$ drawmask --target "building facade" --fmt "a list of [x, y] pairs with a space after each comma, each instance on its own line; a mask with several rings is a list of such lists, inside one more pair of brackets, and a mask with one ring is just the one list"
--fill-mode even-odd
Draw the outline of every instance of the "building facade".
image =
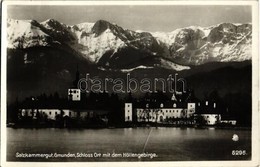
[[61, 117], [76, 118], [82, 118], [80, 119], [88, 118], [99, 117], [103, 117], [107, 116], [108, 112], [109, 111], [101, 110], [80, 110], [62, 109], [19, 109], [19, 110], [21, 117], [31, 117], [32, 119], [36, 119], [40, 116], [44, 116], [49, 120], [56, 120], [56, 117], [59, 115], [63, 116]]
[[229, 120], [221, 121], [221, 116], [220, 112], [217, 107], [217, 103], [213, 101], [202, 101], [204, 102], [198, 101], [196, 102], [181, 100], [175, 97], [169, 102], [159, 103], [150, 99], [140, 103], [136, 102], [131, 102], [125, 103], [124, 113], [125, 115], [125, 122], [144, 123], [152, 123], [175, 124], [190, 124], [211, 125], [217, 125], [223, 122], [233, 125], [237, 124], [235, 120]]
[[57, 115], [63, 115], [63, 117], [67, 116], [72, 118], [76, 118], [77, 116], [77, 112], [73, 111], [74, 110], [64, 109], [63, 110], [57, 109], [20, 109], [21, 116], [24, 117], [32, 117], [33, 119], [37, 119], [37, 117], [39, 114], [43, 116], [47, 116], [45, 117], [50, 120], [55, 120]]
[[196, 114], [195, 117], [201, 117], [202, 119], [202, 120], [201, 124], [206, 125], [216, 125], [220, 123], [221, 123], [221, 114]]
[[192, 119], [195, 113], [196, 109], [196, 103], [192, 103], [190, 102], [186, 103], [186, 106], [181, 106], [176, 102], [172, 102], [168, 103], [161, 103], [157, 106], [151, 105], [151, 103], [144, 104], [146, 105], [144, 106], [140, 105], [131, 103], [125, 103], [124, 114], [125, 112], [125, 122], [133, 122], [134, 120], [137, 122], [146, 122], [163, 123], [172, 122], [176, 120], [185, 119]]
[[80, 89], [68, 89], [68, 99], [71, 101], [80, 101], [81, 99], [81, 94]]
[[132, 122], [133, 120], [132, 121], [133, 115], [133, 110], [132, 105], [134, 104], [130, 103], [125, 103], [125, 109], [124, 107], [125, 111], [125, 122]]

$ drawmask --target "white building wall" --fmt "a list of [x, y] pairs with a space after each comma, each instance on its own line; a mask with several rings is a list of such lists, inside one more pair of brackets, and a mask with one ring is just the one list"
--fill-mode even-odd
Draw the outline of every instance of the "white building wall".
[[68, 89], [68, 96], [70, 97], [71, 94], [71, 99], [69, 100], [76, 101], [80, 101], [81, 95], [80, 97], [81, 93], [80, 95], [80, 89]]
[[31, 118], [36, 119], [37, 111], [36, 109], [21, 109], [20, 112], [21, 110], [21, 115], [24, 116], [33, 117]]
[[147, 109], [149, 108], [145, 109], [137, 108], [136, 110], [137, 122], [158, 122], [159, 120], [160, 112], [157, 110], [151, 109]]
[[163, 122], [169, 119], [186, 118], [187, 116], [187, 109], [177, 108], [168, 108], [156, 109], [152, 109], [146, 108], [148, 109], [137, 108], [136, 110], [137, 122]]
[[145, 121], [143, 120], [144, 114], [143, 116], [144, 112], [143, 114], [143, 109], [136, 109], [136, 112], [137, 122]]
[[55, 120], [56, 116], [56, 115], [61, 114], [61, 110], [57, 109], [38, 109], [38, 110], [41, 114], [45, 113], [46, 114], [48, 119]]
[[164, 116], [164, 119], [171, 118], [183, 118], [183, 109], [179, 108], [165, 108], [161, 110], [163, 111], [162, 112]]
[[77, 112], [72, 110], [65, 109], [61, 111], [63, 111], [63, 117], [67, 116], [73, 118], [77, 117]]
[[143, 113], [143, 109], [136, 109], [136, 112], [137, 122], [139, 122], [143, 121], [143, 115], [144, 117]]
[[[56, 115], [61, 114], [61, 111], [60, 109], [21, 109], [21, 114], [22, 116], [26, 116], [26, 115], [30, 117], [32, 117], [36, 119], [37, 110], [38, 110], [39, 114], [45, 115], [43, 114], [47, 115], [47, 118], [51, 120], [55, 120], [56, 116]], [[68, 116], [72, 118], [77, 116], [77, 112], [71, 110], [65, 109], [63, 111], [62, 109], [63, 113], [63, 117], [66, 116]]]
[[194, 103], [187, 103], [187, 118], [189, 118], [195, 114], [195, 108], [196, 104]]
[[156, 111], [157, 110], [152, 110], [149, 114], [149, 122], [156, 122], [158, 119], [158, 110]]
[[71, 111], [69, 110], [63, 110], [63, 117], [67, 116], [70, 117], [71, 115]]
[[221, 120], [221, 123], [227, 124], [236, 125], [237, 121], [235, 120]]
[[125, 103], [125, 122], [132, 122], [132, 118], [133, 112], [132, 103]]
[[221, 117], [220, 114], [201, 114], [201, 115], [204, 119], [206, 121], [206, 125], [215, 125], [221, 121]]

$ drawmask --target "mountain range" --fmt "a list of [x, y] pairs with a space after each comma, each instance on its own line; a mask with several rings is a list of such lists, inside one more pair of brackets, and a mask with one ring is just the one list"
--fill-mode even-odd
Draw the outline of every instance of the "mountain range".
[[34, 20], [18, 20], [8, 19], [7, 24], [7, 30], [8, 48], [13, 49], [27, 49], [37, 47], [48, 47], [57, 48], [66, 52], [83, 58], [90, 63], [96, 65], [101, 69], [120, 69], [123, 71], [129, 71], [141, 68], [149, 68], [160, 67], [180, 71], [190, 69], [190, 66], [196, 66], [211, 62], [241, 62], [247, 60], [251, 60], [252, 28], [252, 24], [241, 24], [223, 23], [208, 27], [192, 26], [178, 29], [171, 32], [154, 32], [134, 31], [123, 28], [117, 25], [104, 20], [100, 20], [95, 23], [83, 23], [75, 25], [66, 25], [55, 20], [50, 19], [40, 23]]
[[52, 19], [50, 19], [40, 23], [34, 20], [21, 20], [7, 19], [7, 78], [8, 100], [14, 101], [16, 97], [22, 98], [43, 93], [53, 93], [56, 91], [66, 96], [67, 88], [71, 86], [74, 79], [77, 67], [81, 73], [80, 78], [85, 77], [86, 72], [101, 78], [108, 77], [117, 77], [124, 78], [127, 72], [138, 79], [145, 78], [166, 77], [170, 74], [178, 73], [182, 77], [188, 80], [190, 86], [196, 91], [198, 96], [202, 97], [204, 92], [209, 92], [213, 89], [218, 89], [223, 97], [228, 93], [236, 93], [238, 92], [251, 93], [252, 25], [248, 23], [246, 24], [223, 23], [207, 27], [192, 26], [178, 29], [171, 32], [150, 32], [129, 30], [113, 23], [104, 20], [100, 20], [94, 23], [83, 23], [75, 25], [67, 25]]

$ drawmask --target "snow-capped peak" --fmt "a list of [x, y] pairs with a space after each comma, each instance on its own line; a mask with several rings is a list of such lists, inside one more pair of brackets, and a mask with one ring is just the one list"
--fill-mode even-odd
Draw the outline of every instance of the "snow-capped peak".
[[41, 26], [42, 25], [46, 28], [51, 28], [59, 26], [67, 26], [65, 24], [58, 21], [54, 19], [48, 19], [45, 21], [41, 22]]
[[[198, 65], [210, 62], [242, 61], [251, 59], [252, 28], [252, 24], [228, 23], [222, 23], [207, 27], [195, 26], [191, 26], [177, 29], [171, 32], [158, 32], [132, 31], [121, 27], [117, 25], [104, 20], [99, 20], [94, 23], [83, 23], [68, 26], [53, 19], [49, 19], [40, 23], [34, 20], [19, 20], [7, 19], [7, 35], [9, 48], [26, 48], [38, 46], [50, 46], [57, 43], [67, 51], [67, 49], [95, 63], [99, 63], [110, 66], [112, 63], [116, 66], [119, 62], [130, 63], [149, 57], [153, 58], [158, 57], [164, 58], [168, 61], [160, 61], [160, 63], [177, 70], [187, 69], [189, 65]], [[138, 64], [141, 67], [148, 65]], [[170, 63], [180, 64], [180, 66], [175, 65]]]
[[81, 31], [90, 32], [95, 23], [91, 23], [85, 22], [86, 23], [82, 23], [75, 25], [78, 29], [78, 31]]
[[50, 36], [44, 32], [36, 21], [32, 20], [20, 20], [8, 19], [7, 24], [7, 31], [8, 47], [11, 48], [24, 48], [31, 47], [39, 45], [47, 46], [49, 44], [45, 41], [39, 39], [44, 39]]

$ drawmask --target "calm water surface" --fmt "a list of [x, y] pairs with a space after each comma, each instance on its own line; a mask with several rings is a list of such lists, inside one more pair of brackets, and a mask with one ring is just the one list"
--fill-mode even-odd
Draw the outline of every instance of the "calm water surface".
[[[219, 129], [209, 128], [205, 129], [187, 128], [151, 128], [133, 128], [111, 129], [85, 129], [81, 130], [57, 129], [17, 129], [7, 128], [7, 160], [10, 161], [161, 161], [216, 160], [250, 160], [251, 156], [251, 130], [231, 129]], [[28, 157], [26, 158], [17, 157], [17, 153], [34, 154], [51, 154], [62, 155], [70, 153], [76, 155], [82, 153], [95, 155], [99, 157], [63, 157], [47, 158], [49, 159], [39, 157], [35, 158]], [[156, 157], [152, 158], [146, 157], [141, 158], [133, 157], [122, 157], [123, 153], [137, 153], [156, 154]], [[232, 150], [245, 150], [247, 155], [232, 155]], [[235, 142], [231, 139], [234, 134], [239, 135], [239, 140]], [[102, 154], [105, 154], [109, 157], [106, 157]], [[111, 157], [113, 153], [115, 157]]]

